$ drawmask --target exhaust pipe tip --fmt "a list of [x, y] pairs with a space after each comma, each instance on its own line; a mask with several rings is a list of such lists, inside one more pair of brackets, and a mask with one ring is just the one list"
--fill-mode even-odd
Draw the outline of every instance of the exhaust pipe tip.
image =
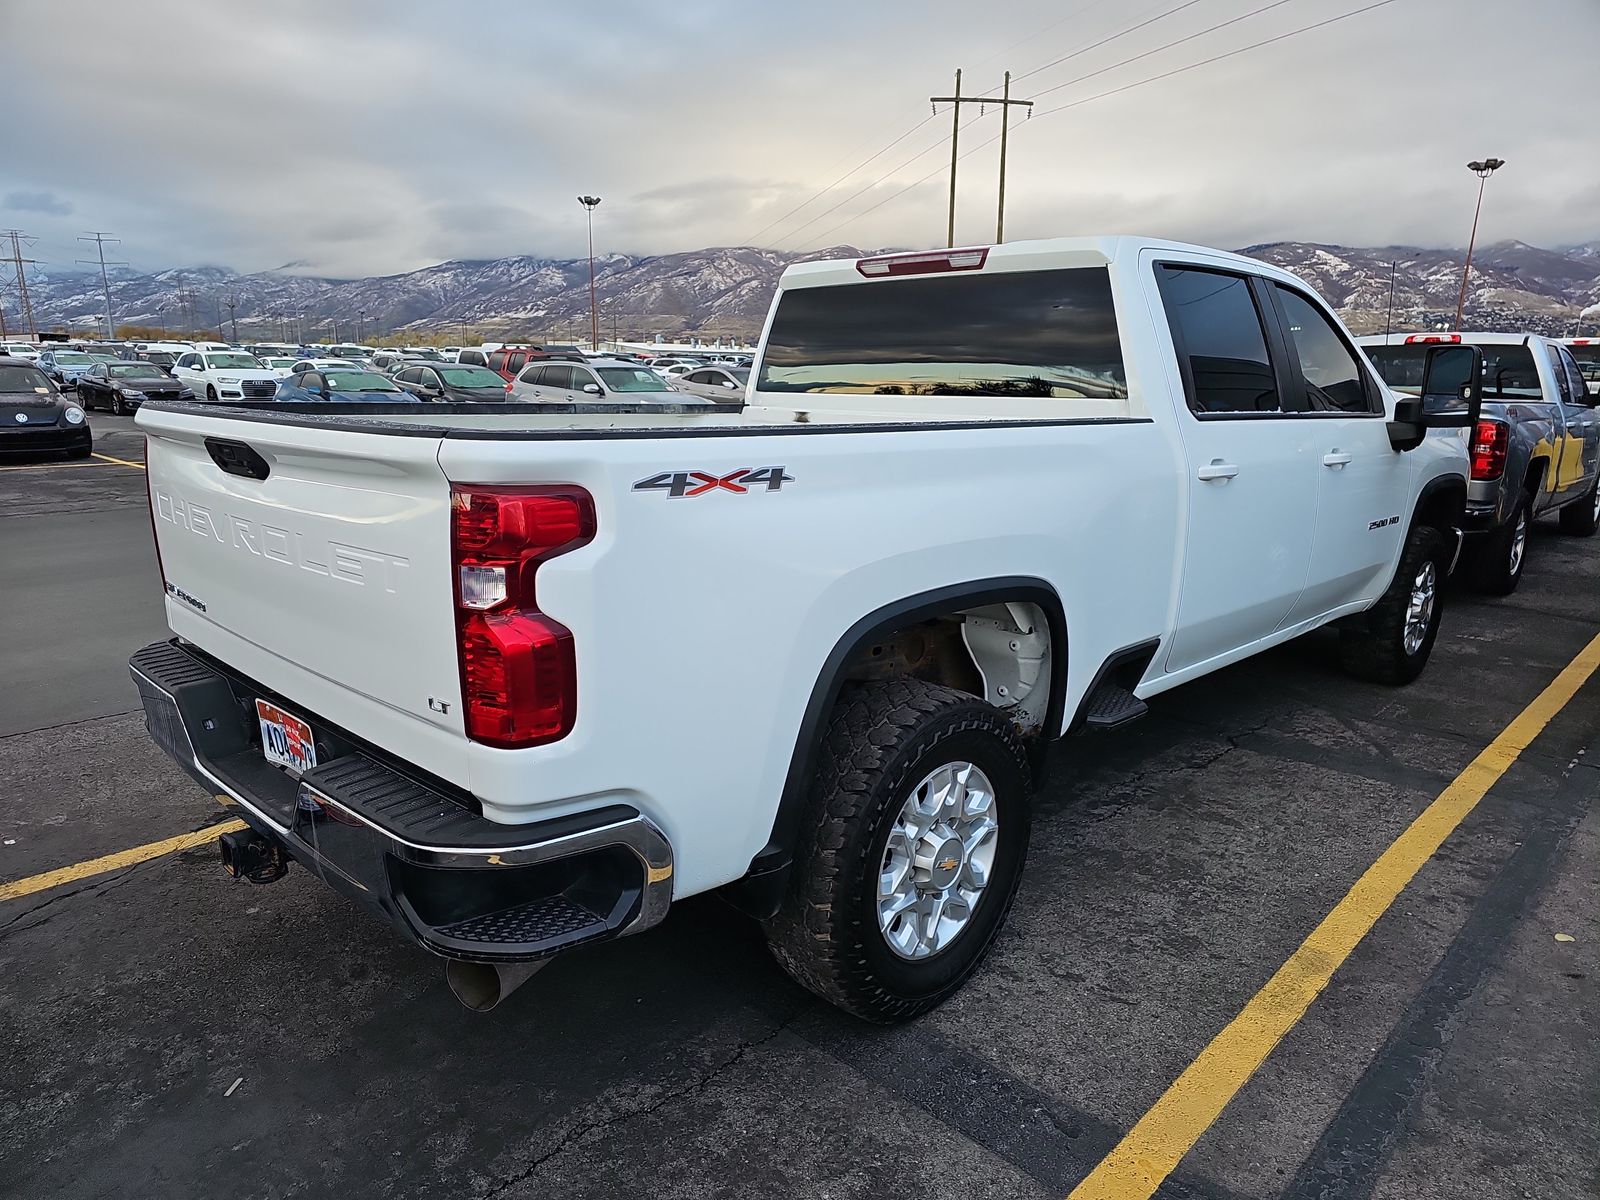
[[446, 981], [452, 993], [461, 1004], [472, 1011], [489, 1012], [548, 963], [548, 959], [516, 963], [490, 963], [462, 961], [451, 959], [446, 964]]

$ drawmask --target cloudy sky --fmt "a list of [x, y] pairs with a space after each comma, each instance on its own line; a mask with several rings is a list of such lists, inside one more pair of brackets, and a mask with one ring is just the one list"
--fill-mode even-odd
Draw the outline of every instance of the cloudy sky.
[[[927, 96], [948, 94], [960, 66], [965, 94], [994, 94], [1007, 67], [1036, 113], [1012, 128], [1007, 238], [1133, 231], [1231, 246], [1287, 238], [1359, 244], [1464, 245], [1477, 186], [1463, 164], [1493, 154], [1510, 164], [1490, 182], [1481, 236], [1551, 246], [1600, 238], [1600, 0], [1398, 0], [1243, 53], [1229, 53], [1371, 5], [1376, 0], [875, 0], [739, 3], [734, 0], [592, 0], [584, 5], [410, 2], [9, 0], [6, 6], [5, 165], [0, 171], [0, 226], [25, 229], [45, 270], [70, 267], [86, 229], [118, 234], [117, 256], [141, 268], [212, 263], [250, 272], [296, 262], [303, 271], [342, 276], [397, 272], [452, 258], [583, 253], [582, 193], [600, 194], [595, 248], [645, 254], [747, 242], [786, 248], [940, 245], [944, 235], [950, 124], [947, 106], [932, 118]], [[993, 241], [998, 115], [992, 106], [961, 132], [957, 240]]]

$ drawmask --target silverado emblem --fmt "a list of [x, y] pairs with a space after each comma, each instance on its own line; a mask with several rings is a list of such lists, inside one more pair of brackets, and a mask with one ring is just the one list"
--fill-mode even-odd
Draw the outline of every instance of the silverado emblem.
[[936, 869], [942, 872], [955, 869], [959, 864], [959, 859], [952, 856], [936, 864]]

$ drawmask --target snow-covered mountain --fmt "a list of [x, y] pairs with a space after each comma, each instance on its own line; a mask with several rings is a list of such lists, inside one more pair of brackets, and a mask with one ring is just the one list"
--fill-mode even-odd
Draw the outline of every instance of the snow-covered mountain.
[[[244, 276], [215, 266], [170, 269], [150, 274], [121, 270], [112, 275], [112, 310], [116, 322], [198, 332], [221, 329], [231, 338], [235, 319], [240, 338], [370, 339], [382, 333], [439, 333], [471, 341], [517, 337], [578, 338], [589, 328], [588, 260], [557, 260], [517, 256], [490, 260], [449, 262], [394, 276], [337, 281], [294, 273], [294, 266]], [[662, 256], [606, 255], [595, 260], [595, 288], [603, 333], [637, 337], [656, 333], [746, 337], [758, 332], [780, 271], [797, 256], [753, 247], [722, 247]], [[1245, 250], [1301, 274], [1338, 308], [1358, 333], [1384, 329], [1394, 262], [1394, 328], [1436, 328], [1452, 321], [1462, 268], [1460, 251], [1401, 246], [1362, 248], [1281, 241]], [[1526, 328], [1565, 333], [1580, 309], [1600, 299], [1600, 242], [1551, 250], [1507, 241], [1477, 251], [1465, 317], [1468, 327]], [[36, 323], [41, 329], [95, 330], [103, 307], [97, 274], [40, 273], [29, 280]], [[11, 329], [21, 324], [15, 285], [0, 279], [0, 302]], [[803, 257], [856, 257], [863, 251], [839, 245]]]

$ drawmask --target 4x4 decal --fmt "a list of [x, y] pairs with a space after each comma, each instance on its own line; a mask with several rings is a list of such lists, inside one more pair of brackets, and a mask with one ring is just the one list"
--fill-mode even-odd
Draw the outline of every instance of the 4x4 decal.
[[671, 498], [694, 497], [717, 491], [725, 491], [741, 495], [762, 487], [771, 493], [780, 490], [783, 484], [794, 480], [782, 465], [758, 468], [744, 468], [721, 475], [695, 470], [689, 471], [661, 472], [636, 482], [631, 489], [637, 491], [663, 490]]

